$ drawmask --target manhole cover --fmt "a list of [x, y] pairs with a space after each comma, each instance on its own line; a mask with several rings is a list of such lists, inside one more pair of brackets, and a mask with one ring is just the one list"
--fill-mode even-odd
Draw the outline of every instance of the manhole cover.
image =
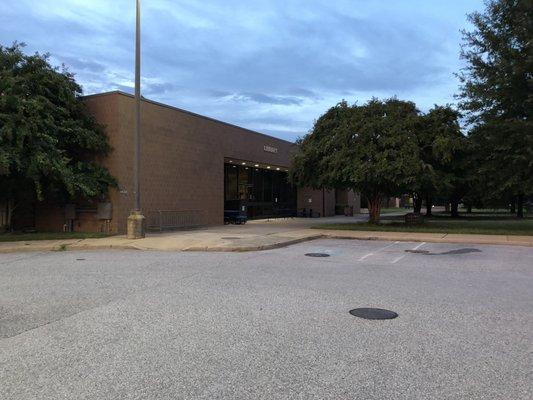
[[354, 316], [366, 319], [374, 320], [393, 319], [399, 316], [398, 314], [392, 311], [384, 309], [376, 308], [357, 308], [349, 311], [350, 314]]
[[306, 253], [305, 256], [312, 257], [329, 257], [330, 255], [326, 253]]
[[241, 239], [240, 237], [222, 237], [222, 239], [228, 240], [232, 240]]

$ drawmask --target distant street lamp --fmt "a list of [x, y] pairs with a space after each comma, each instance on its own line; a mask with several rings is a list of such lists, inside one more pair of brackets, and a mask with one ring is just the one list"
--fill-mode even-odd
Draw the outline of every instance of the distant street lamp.
[[141, 93], [140, 89], [141, 81], [140, 77], [141, 59], [141, 40], [140, 17], [141, 7], [140, 0], [136, 0], [136, 24], [135, 47], [135, 120], [134, 143], [133, 187], [134, 197], [134, 207], [128, 218], [127, 231], [128, 238], [136, 239], [145, 237], [145, 218], [142, 214], [141, 208], [140, 185], [140, 139], [141, 127], [140, 123]]

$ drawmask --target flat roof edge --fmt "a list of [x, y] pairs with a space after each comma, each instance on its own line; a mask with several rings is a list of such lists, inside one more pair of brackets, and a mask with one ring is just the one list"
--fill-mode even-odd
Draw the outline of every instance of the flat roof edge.
[[[279, 141], [284, 142], [291, 145], [295, 145], [295, 143], [290, 141], [259, 132], [223, 121], [212, 118], [163, 103], [152, 100], [142, 97], [142, 101], [183, 113], [217, 123], [232, 127], [254, 134], [263, 136], [272, 139]], [[131, 98], [134, 98], [135, 96], [129, 93], [119, 90], [111, 91], [80, 96], [80, 98], [85, 99], [104, 96], [117, 94]]]

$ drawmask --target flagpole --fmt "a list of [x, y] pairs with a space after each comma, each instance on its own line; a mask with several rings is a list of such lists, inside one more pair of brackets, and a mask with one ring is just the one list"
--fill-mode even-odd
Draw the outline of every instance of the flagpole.
[[144, 217], [141, 210], [140, 179], [141, 143], [141, 52], [141, 28], [140, 23], [141, 15], [141, 5], [140, 0], [136, 0], [136, 22], [135, 45], [135, 119], [134, 142], [133, 182], [134, 206], [128, 219], [127, 228], [127, 234], [128, 238], [136, 239], [145, 237]]

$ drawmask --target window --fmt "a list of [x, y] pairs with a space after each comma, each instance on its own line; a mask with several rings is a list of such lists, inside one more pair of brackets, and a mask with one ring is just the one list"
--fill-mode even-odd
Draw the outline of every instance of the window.
[[225, 165], [225, 200], [238, 200], [239, 196], [238, 189], [238, 168], [234, 165]]

